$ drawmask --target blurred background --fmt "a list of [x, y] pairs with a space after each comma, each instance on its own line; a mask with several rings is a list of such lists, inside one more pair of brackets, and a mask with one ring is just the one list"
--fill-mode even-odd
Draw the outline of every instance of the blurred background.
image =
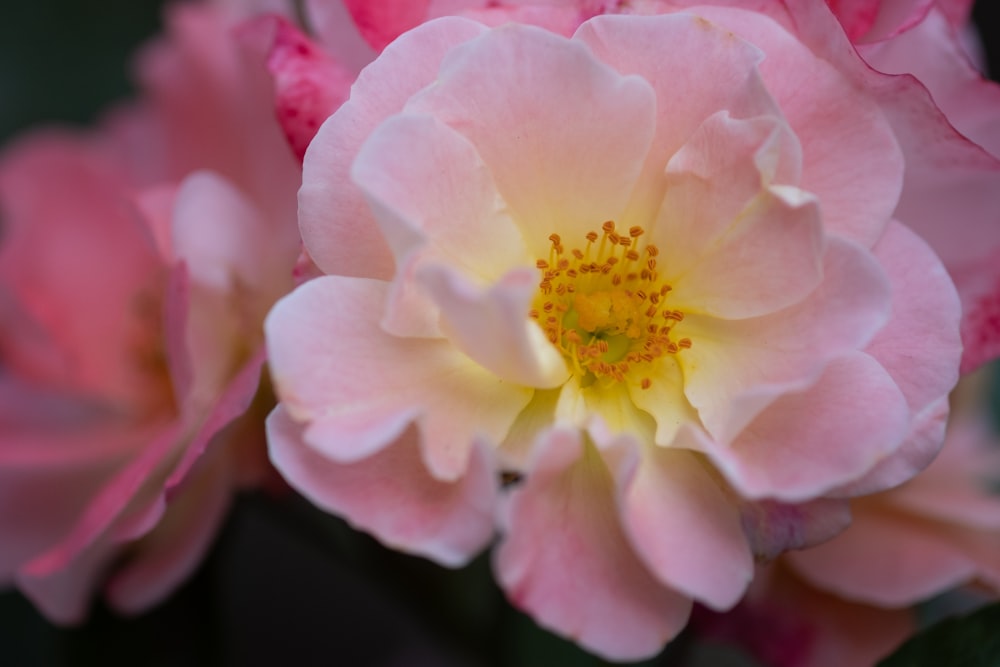
[[[52, 627], [16, 592], [0, 592], [0, 667], [100, 665], [329, 665], [389, 667], [508, 665], [521, 667], [594, 666], [605, 663], [536, 628], [534, 623], [508, 606], [492, 580], [486, 555], [461, 571], [452, 571], [387, 550], [289, 493], [279, 497], [257, 494], [240, 497], [210, 556], [189, 583], [153, 612], [131, 620], [117, 617], [98, 605], [86, 625], [71, 630]], [[131, 95], [129, 65], [136, 48], [159, 30], [163, 0], [36, 0], [29, 2], [4, 2], [0, 14], [0, 146], [30, 127], [52, 123], [84, 126], [94, 122], [111, 103]], [[694, 646], [684, 635], [657, 658], [643, 665], [753, 665], [725, 649]], [[974, 10], [993, 75], [1000, 72], [1000, 2], [980, 0]]]

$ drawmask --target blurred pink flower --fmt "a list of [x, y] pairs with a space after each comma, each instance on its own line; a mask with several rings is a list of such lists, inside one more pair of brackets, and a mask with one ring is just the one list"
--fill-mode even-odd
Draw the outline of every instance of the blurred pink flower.
[[[280, 405], [268, 422], [272, 460], [295, 488], [393, 546], [458, 566], [489, 542], [497, 519], [504, 537], [495, 560], [498, 577], [514, 602], [543, 624], [610, 658], [627, 659], [652, 654], [684, 626], [693, 600], [725, 610], [741, 598], [753, 573], [753, 559], [825, 540], [847, 524], [847, 496], [881, 490], [906, 480], [927, 464], [939, 448], [960, 357], [958, 300], [944, 267], [921, 239], [893, 218], [910, 169], [907, 150], [931, 129], [951, 151], [980, 151], [953, 130], [917, 83], [876, 73], [857, 57], [824, 5], [812, 4], [793, 15], [704, 6], [693, 15], [598, 16], [583, 23], [571, 39], [524, 24], [489, 27], [460, 17], [431, 21], [403, 34], [357, 77], [349, 99], [321, 128], [306, 150], [298, 220], [307, 251], [324, 276], [303, 285], [277, 305], [267, 320], [268, 349]], [[498, 472], [521, 482], [501, 491]]]
[[236, 487], [259, 483], [269, 474], [261, 420], [269, 407], [267, 386], [256, 397], [263, 356], [262, 319], [276, 299], [290, 289], [299, 242], [295, 212], [300, 170], [274, 118], [272, 82], [264, 64], [273, 36], [235, 27], [242, 14], [208, 5], [177, 5], [167, 16], [169, 34], [146, 49], [138, 63], [141, 99], [114, 111], [93, 136], [46, 130], [21, 139], [0, 157], [0, 202], [5, 217], [0, 255], [0, 395], [0, 580], [15, 583], [53, 622], [74, 623], [83, 619], [94, 591], [102, 588], [113, 608], [137, 613], [161, 600], [192, 571], [210, 544]]

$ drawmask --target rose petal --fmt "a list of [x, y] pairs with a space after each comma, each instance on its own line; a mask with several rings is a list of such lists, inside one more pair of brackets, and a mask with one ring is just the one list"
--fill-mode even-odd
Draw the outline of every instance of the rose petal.
[[871, 256], [851, 243], [829, 238], [824, 256], [824, 279], [817, 289], [799, 304], [764, 317], [741, 320], [720, 320], [694, 315], [686, 317], [674, 333], [690, 337], [693, 346], [677, 356], [685, 375], [685, 394], [699, 413], [706, 428], [720, 444], [729, 442], [768, 404], [783, 392], [810, 387], [831, 359], [864, 345], [885, 322], [889, 313], [889, 288], [883, 272]]
[[576, 431], [554, 430], [540, 442], [537, 457], [525, 482], [511, 493], [504, 538], [497, 551], [494, 564], [498, 580], [516, 606], [526, 611], [542, 626], [573, 639], [592, 652], [613, 660], [634, 660], [653, 655], [684, 626], [690, 611], [690, 601], [660, 585], [637, 558], [621, 528], [616, 510], [614, 479], [594, 446], [584, 444]]
[[666, 185], [662, 168], [701, 123], [712, 114], [725, 109], [736, 119], [776, 112], [776, 105], [764, 87], [756, 68], [764, 56], [759, 49], [697, 16], [677, 14], [657, 16], [598, 16], [586, 22], [574, 36], [574, 40], [587, 44], [597, 57], [624, 75], [638, 74], [652, 85], [656, 95], [656, 124], [655, 135], [628, 213], [620, 222], [625, 226], [649, 224], [648, 214], [659, 207]]
[[[653, 134], [655, 102], [651, 87], [639, 77], [622, 77], [598, 60], [582, 45], [532, 27], [511, 25], [491, 31], [453, 51], [444, 59], [437, 81], [410, 100], [406, 111], [432, 114], [468, 138], [482, 157], [534, 257], [548, 257], [552, 232], [571, 242], [582, 242], [584, 234], [608, 220], [620, 218], [639, 173]], [[498, 75], [517, 86], [494, 85]], [[566, 122], [566, 109], [573, 109], [573, 123]]]
[[302, 429], [280, 405], [269, 417], [267, 424], [272, 462], [293, 486], [321, 508], [345, 517], [352, 525], [370, 532], [390, 547], [424, 556], [451, 567], [461, 566], [485, 546], [492, 536], [496, 483], [486, 447], [473, 447], [465, 475], [455, 482], [442, 482], [427, 470], [422, 460], [416, 431], [411, 428], [398, 439], [374, 455], [349, 464], [336, 463], [313, 449], [303, 439]]
[[737, 436], [730, 446], [711, 445], [707, 452], [729, 481], [743, 494], [752, 498], [769, 497], [792, 502], [808, 500], [859, 477], [899, 446], [910, 425], [909, 414], [904, 398], [893, 380], [877, 362], [868, 355], [857, 352], [833, 361], [815, 384], [801, 392], [787, 394], [777, 399]]
[[389, 116], [400, 111], [414, 93], [435, 80], [442, 58], [456, 46], [473, 38], [486, 29], [482, 25], [463, 19], [453, 18], [436, 21], [416, 28], [397, 41], [359, 75], [353, 86], [351, 99], [323, 124], [306, 153], [303, 162], [302, 186], [299, 193], [299, 226], [305, 246], [315, 263], [327, 273], [366, 277], [389, 278], [393, 271], [392, 256], [379, 232], [361, 192], [350, 179], [350, 168], [362, 144], [376, 127]]
[[482, 286], [496, 281], [511, 267], [526, 263], [528, 258], [520, 232], [511, 220], [498, 193], [489, 169], [464, 137], [431, 116], [405, 114], [389, 119], [376, 129], [363, 146], [351, 170], [352, 178], [365, 195], [404, 276], [396, 281], [384, 324], [387, 330], [398, 335], [434, 335], [437, 330], [434, 304], [417, 292], [405, 289], [421, 264], [434, 261], [445, 261]]
[[623, 520], [629, 537], [640, 557], [654, 575], [667, 586], [719, 610], [731, 608], [742, 596], [753, 575], [753, 559], [742, 528], [738, 511], [718, 486], [696, 454], [686, 451], [647, 446], [632, 479], [623, 484], [622, 497]]
[[975, 574], [975, 565], [956, 546], [942, 539], [916, 522], [898, 516], [888, 516], [858, 511], [850, 528], [832, 540], [807, 550], [788, 553], [786, 558], [796, 571], [813, 585], [834, 593], [841, 597], [879, 606], [898, 607], [909, 606], [970, 579]]
[[307, 282], [277, 304], [265, 323], [272, 377], [285, 410], [297, 421], [310, 423], [302, 436], [316, 449], [336, 461], [351, 462], [367, 457], [396, 439], [410, 422], [417, 420], [423, 454], [432, 473], [442, 479], [456, 479], [463, 473], [473, 440], [480, 437], [497, 445], [532, 394], [530, 390], [499, 381], [493, 374], [483, 370], [443, 340], [404, 338], [387, 335], [377, 324], [386, 299], [387, 284], [369, 280], [327, 276]]

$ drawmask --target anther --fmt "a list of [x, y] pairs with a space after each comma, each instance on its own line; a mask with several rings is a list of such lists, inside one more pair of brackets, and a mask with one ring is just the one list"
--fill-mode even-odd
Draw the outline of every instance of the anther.
[[639, 226], [632, 226], [629, 230], [629, 235], [634, 238], [641, 236], [644, 232], [643, 228]]

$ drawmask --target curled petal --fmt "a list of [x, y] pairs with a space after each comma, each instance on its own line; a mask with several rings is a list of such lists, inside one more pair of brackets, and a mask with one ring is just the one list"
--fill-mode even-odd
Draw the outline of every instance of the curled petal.
[[540, 327], [525, 315], [536, 287], [537, 275], [534, 270], [514, 270], [486, 291], [477, 290], [444, 267], [429, 266], [420, 276], [441, 312], [441, 327], [451, 342], [460, 350], [504, 381], [527, 387], [546, 389], [560, 386], [569, 377], [569, 370], [561, 354], [546, 338]]
[[307, 282], [277, 304], [265, 323], [272, 376], [285, 410], [298, 422], [308, 423], [302, 437], [329, 458], [345, 463], [364, 459], [399, 437], [411, 422], [417, 421], [422, 449], [429, 469], [441, 479], [457, 479], [464, 471], [473, 440], [479, 437], [497, 445], [504, 438], [512, 422], [530, 398], [532, 391], [500, 381], [467, 358], [442, 339], [395, 338], [380, 329], [378, 321], [386, 299], [387, 285], [378, 281], [327, 276]]

